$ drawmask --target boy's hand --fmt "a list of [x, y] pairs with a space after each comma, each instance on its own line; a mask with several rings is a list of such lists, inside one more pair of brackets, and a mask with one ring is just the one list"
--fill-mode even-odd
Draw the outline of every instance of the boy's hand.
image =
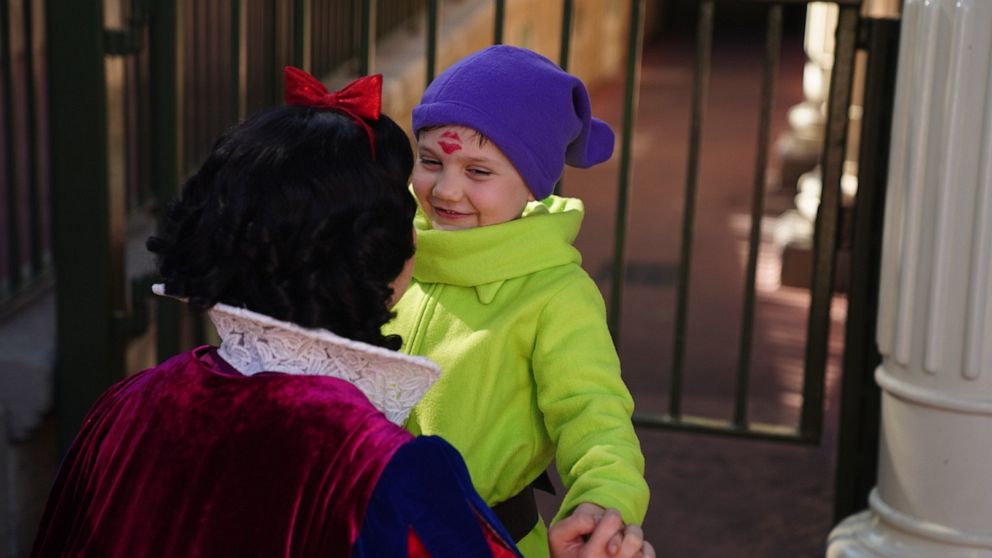
[[[592, 503], [585, 502], [578, 505], [571, 515], [571, 517], [582, 516], [594, 517], [597, 524], [604, 515], [606, 510], [600, 506]], [[622, 530], [624, 526], [621, 518], [621, 523], [620, 527], [617, 531], [607, 542], [606, 550], [610, 555], [614, 555], [618, 550], [622, 541]]]
[[655, 558], [653, 547], [643, 539], [643, 533], [637, 525], [624, 526], [622, 519], [618, 511], [611, 509], [597, 514], [593, 508], [602, 509], [591, 504], [582, 504], [591, 507], [576, 510], [572, 515], [558, 522], [549, 529], [549, 544], [552, 558]]

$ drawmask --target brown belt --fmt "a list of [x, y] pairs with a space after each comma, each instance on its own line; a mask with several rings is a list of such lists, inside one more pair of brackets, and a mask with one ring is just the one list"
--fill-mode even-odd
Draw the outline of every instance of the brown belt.
[[514, 542], [519, 542], [533, 529], [539, 520], [536, 500], [534, 492], [535, 488], [545, 491], [551, 494], [556, 494], [546, 470], [536, 479], [515, 495], [493, 506], [492, 510], [511, 536]]

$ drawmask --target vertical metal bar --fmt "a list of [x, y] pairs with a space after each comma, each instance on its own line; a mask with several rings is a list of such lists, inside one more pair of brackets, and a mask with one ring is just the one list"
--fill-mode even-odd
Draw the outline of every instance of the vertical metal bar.
[[232, 71], [231, 121], [236, 122], [245, 117], [247, 102], [247, 12], [246, 0], [232, 0], [231, 13], [231, 55]]
[[305, 7], [307, 0], [294, 0], [293, 7], [293, 31], [294, 35], [293, 48], [293, 65], [306, 70], [304, 62], [305, 39], [302, 31]]
[[316, 75], [323, 75], [328, 69], [325, 52], [324, 53], [323, 45], [327, 36], [326, 32], [323, 28], [324, 20], [324, 9], [327, 3], [320, 0], [313, 0], [312, 4], [311, 17], [312, 21], [311, 25], [314, 30], [312, 37], [313, 41], [311, 57], [312, 65], [311, 71]]
[[[47, 270], [51, 267], [52, 253], [52, 208], [51, 199], [52, 183], [51, 179], [52, 167], [50, 132], [49, 103], [48, 56], [39, 56], [36, 60], [37, 67], [35, 76], [38, 81], [36, 94], [38, 98], [38, 151], [40, 158], [38, 166], [38, 187], [41, 194], [41, 224], [43, 247], [42, 262]], [[48, 43], [48, 38], [46, 34], [46, 3], [42, 0], [38, 0], [38, 17], [35, 21], [38, 52], [44, 52]]]
[[362, 3], [361, 20], [361, 51], [359, 55], [359, 75], [369, 75], [374, 72], [375, 45], [376, 29], [376, 0], [364, 0]]
[[212, 124], [207, 135], [209, 139], [204, 146], [204, 154], [213, 143], [214, 139], [231, 121], [232, 105], [231, 74], [233, 69], [230, 63], [232, 54], [231, 49], [231, 36], [234, 31], [230, 15], [231, 5], [238, 0], [215, 1], [211, 2], [212, 8], [208, 27], [216, 32], [210, 33], [212, 46], [209, 54], [211, 71], [209, 78], [212, 84], [213, 96]]
[[378, 40], [379, 34], [384, 31], [388, 31], [388, 26], [391, 21], [391, 16], [394, 15], [395, 7], [394, 3], [387, 2], [384, 7], [380, 5], [375, 15], [375, 34], [372, 34], [373, 40]]
[[[150, 92], [152, 96], [151, 127], [152, 157], [151, 161], [154, 192], [160, 207], [176, 196], [181, 178], [185, 171], [184, 146], [185, 52], [185, 0], [154, 2], [150, 20], [149, 37]], [[180, 348], [182, 310], [179, 302], [171, 299], [161, 298], [157, 300], [157, 357], [161, 361], [179, 352]]]
[[355, 29], [361, 26], [360, 17], [353, 3], [341, 3], [342, 16], [339, 20], [340, 22], [351, 21], [357, 22], [357, 25], [345, 25], [339, 30], [344, 31], [341, 35], [342, 40], [340, 46], [339, 54], [340, 58], [339, 62], [350, 58], [355, 55], [355, 49], [360, 40], [360, 37], [356, 39]]
[[4, 32], [0, 40], [0, 68], [3, 72], [0, 76], [0, 88], [3, 92], [3, 103], [4, 127], [2, 131], [4, 148], [4, 181], [5, 191], [0, 190], [0, 195], [5, 195], [3, 206], [5, 210], [0, 219], [5, 225], [3, 245], [0, 249], [0, 256], [6, 256], [0, 267], [7, 272], [0, 279], [0, 289], [14, 293], [19, 283], [17, 259], [18, 232], [17, 228], [15, 191], [17, 178], [14, 169], [16, 162], [16, 142], [14, 138], [14, 125], [15, 119], [13, 107], [12, 73], [12, 61], [10, 39], [11, 29], [9, 0], [1, 0], [0, 5], [0, 28]]
[[321, 50], [323, 33], [321, 16], [325, 2], [321, 0], [310, 0], [309, 4], [310, 6], [308, 15], [310, 39], [309, 58], [310, 65], [308, 71], [315, 75], [323, 75], [326, 67]]
[[559, 58], [559, 64], [563, 70], [568, 71], [570, 52], [572, 27], [574, 22], [574, 0], [563, 0], [561, 27], [561, 36]]
[[[124, 255], [126, 239], [126, 187], [127, 155], [125, 98], [127, 93], [126, 74], [127, 56], [104, 56], [104, 64], [107, 140], [105, 147], [107, 160], [108, 178], [106, 182], [107, 200], [107, 219], [104, 225], [109, 255], [109, 266], [104, 273], [104, 288], [111, 292], [109, 311], [114, 319], [114, 336], [120, 338], [120, 347], [123, 351], [122, 319], [126, 314], [125, 276]], [[125, 28], [128, 4], [120, 0], [104, 0], [104, 26], [117, 29]]]
[[622, 136], [617, 204], [615, 223], [613, 263], [608, 321], [615, 343], [619, 346], [621, 338], [622, 297], [625, 274], [625, 259], [628, 210], [631, 186], [630, 182], [632, 159], [632, 142], [634, 123], [637, 108], [641, 58], [643, 44], [645, 1], [641, 0], [631, 0], [628, 34], [626, 76], [622, 130]]
[[[571, 41], [571, 34], [574, 18], [574, 0], [563, 0], [561, 27], [561, 36], [559, 58], [559, 65], [563, 70], [568, 71]], [[563, 177], [556, 182], [553, 193], [556, 195], [562, 195], [564, 191], [564, 180]]]
[[34, 61], [35, 55], [32, 18], [32, 1], [24, 0], [23, 17], [25, 55], [26, 95], [27, 123], [26, 130], [27, 142], [26, 149], [28, 158], [27, 171], [27, 213], [25, 217], [27, 226], [27, 271], [29, 280], [33, 279], [41, 270], [41, 229], [39, 193], [37, 143], [38, 134], [36, 114], [39, 108], [37, 102], [38, 97], [34, 77]]
[[213, 140], [215, 130], [219, 127], [217, 118], [225, 118], [223, 99], [225, 95], [222, 89], [224, 80], [222, 72], [228, 68], [222, 63], [226, 58], [220, 49], [227, 45], [222, 39], [225, 21], [219, 17], [218, 9], [224, 0], [214, 0], [206, 4], [203, 17], [198, 23], [203, 37], [202, 50], [197, 54], [203, 61], [202, 79], [205, 87], [206, 96], [201, 127], [202, 133], [202, 142], [198, 151], [198, 157], [194, 164], [201, 162]]
[[341, 27], [341, 22], [347, 21], [344, 16], [345, 12], [345, 7], [342, 2], [335, 2], [334, 7], [335, 13], [333, 17], [335, 23], [333, 35], [334, 37], [334, 47], [333, 64], [339, 64], [342, 56], [342, 52], [349, 49], [349, 45], [344, 31]]
[[874, 371], [881, 359], [875, 337], [879, 300], [881, 256], [891, 127], [895, 92], [900, 23], [899, 19], [866, 19], [861, 22], [868, 35], [868, 51], [861, 136], [859, 147], [858, 189], [853, 210], [852, 246], [845, 332], [843, 373], [834, 502], [834, 517], [836, 521], [867, 507], [869, 491], [876, 484], [878, 453], [880, 404], [880, 388], [874, 380]]
[[149, 87], [148, 46], [149, 42], [148, 19], [148, 2], [142, 2], [139, 11], [142, 41], [146, 46], [135, 58], [135, 87], [134, 96], [136, 100], [137, 108], [136, 136], [134, 141], [136, 145], [138, 170], [137, 177], [140, 203], [145, 207], [154, 196], [151, 187], [150, 161], [151, 157], [151, 139], [149, 131], [150, 115], [150, 98], [152, 94]]
[[202, 32], [207, 4], [194, 1], [190, 7], [189, 29], [191, 33], [190, 65], [192, 69], [190, 77], [190, 94], [187, 98], [189, 105], [187, 109], [190, 116], [188, 133], [191, 138], [191, 143], [187, 149], [186, 167], [184, 173], [190, 170], [189, 166], [199, 160], [203, 144], [207, 141], [203, 132], [203, 108], [206, 98], [206, 72], [203, 68], [207, 51], [205, 47]]
[[9, 178], [7, 195], [8, 211], [8, 227], [11, 232], [9, 248], [9, 274], [15, 292], [30, 283], [31, 225], [30, 191], [33, 187], [33, 169], [30, 163], [31, 155], [30, 135], [32, 127], [30, 109], [31, 102], [27, 86], [29, 71], [25, 60], [27, 44], [24, 14], [24, 1], [6, 5], [4, 14], [6, 34], [4, 44], [6, 52], [6, 72], [4, 76], [9, 110], [7, 114], [7, 141], [10, 157], [8, 161]]
[[438, 0], [427, 0], [426, 9], [426, 67], [425, 86], [430, 84], [434, 79], [436, 75], [437, 41], [438, 15]]
[[710, 71], [714, 10], [714, 0], [703, 0], [700, 6], [691, 110], [689, 149], [687, 168], [678, 281], [678, 293], [675, 324], [670, 392], [669, 414], [674, 417], [681, 416], [682, 381], [686, 340], [689, 286], [696, 201], [698, 182], [699, 153]]
[[[193, 72], [195, 68], [193, 63], [185, 64], [182, 70], [184, 79], [180, 82], [181, 86], [177, 93], [182, 98], [184, 109], [178, 113], [177, 118], [182, 119], [183, 126], [181, 128], [183, 135], [182, 141], [178, 144], [183, 147], [178, 159], [184, 162], [192, 159], [190, 152], [195, 143], [192, 136], [193, 122], [192, 108], [187, 106], [186, 100], [194, 97], [192, 89], [195, 83]], [[192, 24], [192, 20], [195, 13], [195, 7], [185, 6], [183, 10], [176, 12], [182, 16], [178, 22], [184, 39], [190, 41], [195, 40], [195, 30]], [[193, 50], [192, 45], [183, 45], [183, 50]], [[179, 173], [184, 174], [186, 170], [184, 166]], [[177, 48], [177, 44], [170, 48]], [[187, 0], [178, 0], [184, 2]], [[170, 36], [175, 38], [174, 34]]]
[[125, 58], [124, 79], [125, 83], [123, 99], [124, 107], [124, 146], [126, 153], [124, 160], [126, 168], [125, 193], [126, 197], [125, 206], [129, 212], [141, 206], [140, 192], [136, 175], [138, 171], [137, 156], [138, 142], [135, 127], [137, 123], [136, 68], [136, 56], [128, 54]]
[[[57, 295], [57, 344], [56, 383], [60, 447], [68, 447], [87, 409], [104, 389], [123, 374], [123, 348], [114, 315], [113, 295], [107, 287], [107, 275], [123, 271], [113, 269], [107, 224], [109, 220], [107, 137], [107, 114], [102, 3], [73, 0], [49, 0], [46, 36], [59, 38], [48, 43], [49, 76], [52, 130], [52, 159], [58, 161], [52, 172], [55, 237], [54, 252], [58, 268]], [[87, 141], [79, 141], [80, 130], [86, 130]]]
[[[188, 162], [188, 170], [195, 169], [202, 160], [204, 155], [212, 144], [218, 116], [225, 119], [224, 106], [220, 103], [226, 95], [220, 89], [225, 81], [222, 72], [228, 69], [225, 57], [218, 47], [223, 48], [228, 43], [222, 39], [224, 20], [214, 16], [214, 9], [222, 0], [215, 0], [208, 4], [196, 18], [197, 33], [200, 38], [197, 51], [188, 54], [199, 62], [198, 82], [201, 86], [201, 97], [190, 98], [188, 102], [199, 106], [200, 110], [197, 126], [199, 140], [195, 159]], [[203, 3], [194, 0], [195, 5], [199, 6]]]
[[[51, 269], [52, 249], [51, 171], [52, 163], [50, 148], [51, 142], [49, 138], [50, 129], [49, 108], [48, 56], [38, 56], [35, 60], [35, 78], [38, 82], [35, 95], [38, 99], [38, 108], [36, 125], [38, 129], [38, 186], [41, 202], [39, 207], [42, 239], [42, 263], [45, 269]], [[36, 31], [37, 50], [44, 53], [49, 37], [45, 34], [46, 24], [46, 3], [42, 0], [38, 0], [37, 18], [34, 23]]]
[[[281, 103], [283, 86], [282, 82], [281, 67], [284, 62], [279, 55], [281, 53], [280, 42], [282, 37], [280, 32], [282, 28], [283, 11], [282, 7], [284, 5], [277, 0], [270, 0], [271, 17], [267, 20], [270, 22], [271, 44], [272, 61], [271, 68], [271, 73], [269, 82], [271, 86], [270, 93], [270, 100], [274, 103]], [[295, 58], [291, 63], [296, 64]]]
[[757, 263], [760, 249], [761, 225], [764, 209], [765, 172], [768, 162], [768, 146], [776, 82], [781, 46], [783, 14], [783, 8], [780, 3], [768, 7], [766, 36], [755, 171], [755, 176], [752, 195], [751, 224], [742, 316], [739, 357], [737, 368], [733, 422], [740, 427], [746, 425], [751, 353], [755, 306]]
[[833, 69], [829, 87], [828, 110], [822, 160], [823, 179], [820, 204], [815, 221], [811, 297], [805, 358], [806, 372], [803, 385], [803, 403], [800, 420], [800, 431], [803, 437], [812, 442], [818, 441], [822, 430], [824, 384], [830, 325], [830, 308], [833, 290], [836, 249], [839, 233], [840, 187], [844, 164], [848, 119], [848, 108], [850, 104], [858, 19], [858, 6], [840, 5], [838, 15]]
[[338, 41], [338, 32], [334, 27], [334, 14], [331, 12], [332, 8], [332, 2], [324, 2], [324, 8], [322, 12], [323, 22], [322, 26], [324, 35], [321, 40], [321, 47], [324, 57], [324, 67], [326, 71], [330, 71], [338, 65], [334, 48], [334, 43]]
[[230, 92], [228, 88], [229, 82], [227, 74], [231, 69], [228, 49], [230, 45], [230, 20], [229, 7], [232, 0], [215, 0], [209, 3], [210, 7], [207, 19], [203, 22], [209, 50], [205, 54], [208, 71], [206, 77], [210, 92], [209, 115], [205, 129], [205, 139], [200, 161], [208, 151], [217, 133], [228, 120], [230, 113]]
[[324, 2], [322, 17], [323, 18], [322, 25], [323, 33], [322, 44], [321, 48], [323, 52], [324, 68], [329, 71], [336, 67], [338, 63], [335, 57], [334, 45], [333, 41], [337, 41], [336, 37], [337, 33], [334, 27], [334, 19], [331, 2]]
[[294, 0], [293, 19], [294, 46], [293, 55], [294, 65], [308, 71], [312, 70], [312, 0]]
[[33, 21], [35, 48], [39, 55], [35, 58], [34, 79], [36, 83], [34, 96], [37, 103], [36, 121], [34, 125], [37, 137], [37, 167], [36, 171], [37, 181], [35, 186], [39, 194], [39, 224], [42, 268], [46, 270], [51, 266], [51, 161], [49, 149], [50, 141], [49, 137], [50, 121], [49, 117], [48, 76], [47, 58], [45, 54], [47, 39], [45, 32], [46, 6], [44, 0], [36, 0], [33, 12]]
[[196, 55], [202, 62], [203, 71], [201, 75], [205, 90], [205, 98], [195, 100], [203, 105], [201, 125], [201, 143], [198, 149], [197, 163], [201, 161], [213, 139], [214, 132], [218, 127], [218, 118], [226, 118], [223, 109], [222, 98], [224, 97], [222, 89], [223, 77], [220, 73], [227, 69], [220, 64], [226, 57], [219, 48], [224, 46], [222, 39], [225, 21], [220, 18], [218, 13], [224, 0], [214, 0], [202, 3], [204, 11], [198, 23], [203, 39], [200, 50]]
[[505, 12], [505, 0], [495, 0], [494, 11], [494, 21], [493, 44], [502, 44], [504, 40]]
[[259, 79], [264, 88], [258, 88], [265, 93], [259, 96], [257, 105], [253, 105], [252, 109], [272, 104], [281, 104], [282, 100], [280, 93], [282, 89], [281, 78], [281, 67], [285, 62], [279, 58], [279, 29], [280, 11], [276, 4], [276, 0], [269, 0], [263, 4], [264, 12], [258, 15], [258, 27], [264, 29], [265, 41], [254, 49], [259, 55], [260, 64], [258, 68], [260, 74]]
[[[265, 78], [265, 70], [273, 66], [267, 63], [261, 52], [261, 46], [267, 44], [268, 38], [266, 34], [267, 27], [260, 16], [266, 6], [262, 2], [246, 2], [242, 5], [243, 29], [241, 45], [243, 61], [243, 86], [245, 90], [243, 111], [245, 115], [255, 111], [255, 107], [259, 105], [269, 82]], [[253, 39], [248, 42], [248, 36]]]

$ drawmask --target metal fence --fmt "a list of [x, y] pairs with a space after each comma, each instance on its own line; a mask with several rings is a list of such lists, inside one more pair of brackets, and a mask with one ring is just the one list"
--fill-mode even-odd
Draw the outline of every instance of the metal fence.
[[[363, 54], [375, 45], [367, 39], [369, 32], [380, 38], [415, 19], [423, 10], [424, 0], [385, 1], [379, 10], [374, 3], [337, 0], [295, 0], [291, 3], [274, 0], [219, 0], [210, 2], [179, 1], [169, 8], [145, 4], [125, 5], [127, 27], [120, 32], [126, 35], [110, 52], [125, 57], [127, 80], [126, 88], [128, 148], [128, 207], [135, 210], [156, 199], [155, 188], [150, 179], [152, 130], [172, 131], [168, 123], [152, 119], [152, 102], [175, 104], [181, 108], [181, 122], [175, 125], [180, 134], [182, 174], [193, 171], [210, 148], [214, 139], [234, 122], [263, 107], [280, 103], [282, 92], [282, 67], [289, 64], [304, 67], [319, 76], [339, 71], [366, 73], [371, 55]], [[160, 67], [151, 57], [175, 44], [176, 89], [151, 91], [153, 66]], [[167, 8], [174, 12], [175, 25], [158, 15]]]
[[[840, 183], [843, 172], [858, 23], [858, 1], [840, 1], [833, 66], [827, 103], [827, 122], [821, 159], [823, 187], [815, 226], [811, 293], [805, 354], [801, 417], [798, 427], [753, 423], [748, 418], [748, 394], [756, 293], [755, 284], [765, 191], [765, 170], [768, 166], [768, 150], [771, 110], [782, 37], [783, 5], [796, 2], [768, 1], [750, 2], [766, 11], [765, 44], [760, 104], [757, 108], [759, 123], [751, 205], [751, 217], [737, 365], [733, 414], [729, 419], [687, 416], [682, 412], [684, 367], [694, 224], [698, 186], [701, 134], [704, 120], [715, 12], [722, 2], [702, 0], [699, 4], [689, 144], [678, 277], [678, 288], [668, 408], [666, 413], [640, 414], [634, 418], [641, 425], [729, 435], [739, 435], [775, 440], [817, 443], [822, 429], [825, 373], [840, 213]], [[623, 198], [618, 204], [617, 245], [615, 251], [610, 323], [619, 324], [619, 303], [622, 298], [624, 264], [622, 227], [626, 221], [627, 202]], [[629, 56], [637, 56], [633, 44]]]

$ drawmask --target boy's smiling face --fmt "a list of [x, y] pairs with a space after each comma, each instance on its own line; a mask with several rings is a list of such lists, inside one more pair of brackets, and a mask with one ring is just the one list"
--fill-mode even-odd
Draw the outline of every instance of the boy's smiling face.
[[418, 140], [418, 159], [414, 167], [412, 177], [413, 188], [420, 205], [435, 229], [456, 230], [503, 223], [518, 218], [527, 202], [534, 199], [519, 173], [502, 151], [489, 141], [483, 141], [475, 130], [461, 126], [443, 126], [422, 132]]

